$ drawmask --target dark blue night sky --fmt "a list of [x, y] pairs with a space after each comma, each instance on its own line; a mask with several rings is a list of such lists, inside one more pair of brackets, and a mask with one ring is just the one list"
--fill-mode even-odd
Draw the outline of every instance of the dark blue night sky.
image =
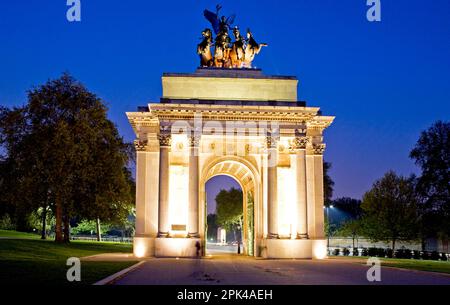
[[[326, 133], [327, 150], [324, 157], [334, 165], [331, 174], [335, 182], [335, 196], [348, 196], [359, 197], [390, 168], [404, 175], [418, 171], [408, 156], [421, 131], [439, 119], [446, 120], [450, 119], [450, 0], [418, 1], [396, 0], [382, 0], [382, 22], [370, 24], [366, 19], [366, 0], [310, 0], [288, 1], [259, 0], [255, 1], [221, 1], [224, 14], [237, 13], [236, 23], [243, 29], [250, 27], [258, 41], [270, 43], [254, 62], [267, 74], [296, 75], [300, 79], [299, 98], [312, 106], [320, 106], [324, 114], [337, 116], [336, 120]], [[66, 19], [66, 0], [24, 0], [18, 1], [1, 1], [0, 7], [0, 104], [10, 106], [24, 103], [27, 89], [68, 71], [107, 102], [110, 108], [110, 118], [115, 121], [124, 137], [131, 141], [134, 136], [125, 116], [125, 111], [135, 111], [137, 106], [159, 101], [161, 90], [160, 78], [163, 72], [193, 72], [198, 64], [196, 48], [202, 30], [209, 25], [202, 15], [203, 8], [215, 9], [216, 1], [140, 1], [82, 0], [82, 22], [69, 24]]]

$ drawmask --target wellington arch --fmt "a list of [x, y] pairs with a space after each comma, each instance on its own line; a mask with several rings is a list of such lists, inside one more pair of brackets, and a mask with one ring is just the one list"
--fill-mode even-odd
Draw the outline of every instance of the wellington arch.
[[137, 154], [136, 175], [136, 234], [134, 240], [134, 254], [138, 257], [194, 257], [198, 255], [197, 247], [205, 246], [206, 210], [205, 182], [216, 175], [227, 175], [235, 179], [241, 186], [244, 196], [244, 253], [251, 256], [271, 258], [323, 258], [326, 254], [326, 242], [324, 232], [323, 195], [323, 154], [325, 147], [323, 132], [332, 122], [335, 117], [322, 115], [318, 107], [312, 107], [297, 99], [297, 77], [265, 75], [260, 69], [199, 68], [193, 73], [165, 73], [162, 77], [163, 96], [158, 103], [151, 103], [127, 115], [136, 135], [135, 146]]

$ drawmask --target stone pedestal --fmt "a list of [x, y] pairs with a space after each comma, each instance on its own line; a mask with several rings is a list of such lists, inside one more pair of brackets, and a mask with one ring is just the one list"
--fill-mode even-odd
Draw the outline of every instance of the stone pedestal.
[[147, 257], [151, 257], [155, 255], [155, 239], [154, 237], [142, 236], [135, 236], [133, 240], [133, 254], [138, 258]]
[[300, 259], [322, 259], [326, 257], [326, 240], [298, 239], [266, 239], [263, 241], [264, 249], [261, 254], [265, 258]]
[[[201, 246], [201, 238], [155, 238], [155, 257], [197, 257], [197, 250], [196, 245], [197, 241]], [[202, 253], [200, 249], [200, 255]]]

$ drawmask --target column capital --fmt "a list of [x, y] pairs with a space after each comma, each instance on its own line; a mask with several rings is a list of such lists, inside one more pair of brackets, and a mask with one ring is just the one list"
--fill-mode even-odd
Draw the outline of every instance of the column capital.
[[313, 143], [312, 148], [312, 152], [313, 150], [314, 155], [323, 155], [324, 151], [325, 151], [326, 145], [325, 143]]
[[201, 137], [200, 135], [195, 135], [191, 136], [188, 136], [189, 144], [190, 147], [193, 147], [198, 148], [199, 146], [200, 141]]
[[292, 150], [297, 150], [306, 149], [306, 147], [309, 142], [309, 138], [305, 136], [295, 136], [295, 137], [290, 143], [289, 149]]
[[137, 151], [146, 151], [148, 146], [148, 141], [146, 140], [134, 140], [134, 144], [136, 152]]
[[158, 139], [160, 143], [161, 148], [162, 147], [167, 147], [171, 146], [172, 137], [171, 134], [167, 133], [161, 133], [158, 135]]

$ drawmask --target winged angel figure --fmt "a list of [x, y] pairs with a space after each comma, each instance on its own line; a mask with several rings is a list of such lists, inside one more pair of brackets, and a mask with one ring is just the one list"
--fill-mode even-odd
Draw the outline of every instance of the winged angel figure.
[[224, 16], [219, 17], [220, 15], [220, 11], [222, 8], [221, 4], [216, 6], [216, 11], [215, 13], [210, 11], [206, 9], [204, 11], [204, 15], [205, 17], [211, 24], [215, 34], [218, 35], [219, 33], [228, 32], [230, 28], [234, 22], [236, 15], [234, 14], [228, 18]]

